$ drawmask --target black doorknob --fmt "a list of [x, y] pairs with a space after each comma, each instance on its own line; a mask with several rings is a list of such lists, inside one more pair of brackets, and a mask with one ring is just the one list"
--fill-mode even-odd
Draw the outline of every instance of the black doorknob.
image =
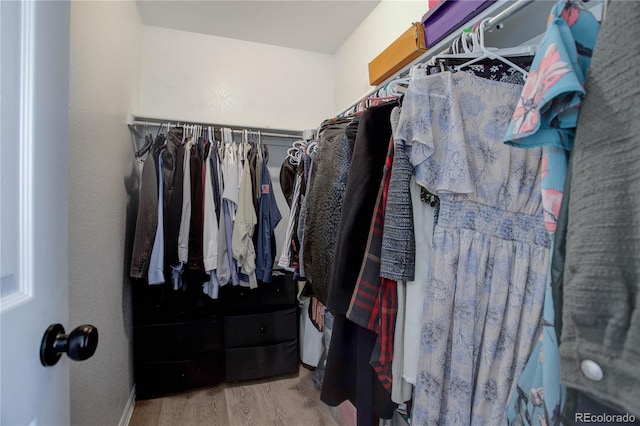
[[82, 361], [88, 359], [95, 353], [98, 343], [98, 332], [97, 328], [91, 325], [82, 325], [75, 328], [69, 335], [65, 334], [65, 328], [60, 324], [52, 324], [47, 329], [41, 341], [40, 354], [41, 363], [46, 367], [55, 365], [59, 360], [64, 352], [68, 357], [76, 361]]

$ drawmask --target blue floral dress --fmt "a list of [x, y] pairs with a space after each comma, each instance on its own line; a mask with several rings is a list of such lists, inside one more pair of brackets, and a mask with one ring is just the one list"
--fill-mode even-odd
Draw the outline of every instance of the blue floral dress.
[[412, 144], [411, 157], [416, 181], [440, 199], [440, 209], [433, 236], [432, 271], [427, 285], [422, 324], [418, 374], [414, 397], [412, 425], [495, 425], [503, 423], [508, 400], [535, 344], [542, 312], [550, 243], [543, 221], [540, 187], [541, 149], [522, 150], [507, 146], [502, 141], [522, 89], [519, 85], [488, 80], [466, 73], [445, 72], [431, 76], [413, 78], [404, 99], [399, 128], [407, 143]]
[[[533, 63], [504, 140], [510, 145], [523, 148], [542, 147], [543, 153], [541, 167], [541, 192], [547, 231], [553, 238], [561, 205], [568, 161], [569, 152], [572, 148], [580, 105], [585, 94], [583, 85], [599, 29], [599, 24], [593, 15], [585, 9], [581, 1], [561, 0], [553, 7], [548, 22], [548, 26]], [[507, 414], [509, 425], [559, 425], [566, 391], [560, 382], [558, 342], [554, 326], [554, 307], [551, 289], [551, 281], [548, 277], [544, 306], [543, 323], [537, 344], [519, 381], [516, 394], [512, 395]]]

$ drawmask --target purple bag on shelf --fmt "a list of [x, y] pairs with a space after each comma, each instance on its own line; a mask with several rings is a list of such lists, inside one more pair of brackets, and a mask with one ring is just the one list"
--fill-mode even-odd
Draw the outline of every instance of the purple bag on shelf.
[[498, 0], [441, 0], [428, 11], [422, 18], [425, 35], [426, 46], [431, 47], [459, 28], [462, 25], [477, 15]]

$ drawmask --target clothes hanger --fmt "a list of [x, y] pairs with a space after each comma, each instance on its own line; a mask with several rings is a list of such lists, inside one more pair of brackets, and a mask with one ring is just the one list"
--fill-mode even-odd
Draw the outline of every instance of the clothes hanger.
[[181, 145], [185, 145], [186, 135], [187, 130], [186, 129], [186, 125], [183, 125], [182, 127], [183, 131], [182, 132], [182, 136]]
[[294, 141], [291, 148], [287, 149], [287, 156], [291, 164], [298, 165], [302, 156], [304, 153], [308, 144], [304, 141]]
[[426, 71], [427, 67], [435, 65], [435, 58], [430, 58], [429, 60], [423, 63], [419, 63], [411, 67], [408, 77], [409, 81], [414, 78], [423, 77], [427, 75]]
[[146, 136], [145, 134], [145, 142], [142, 147], [138, 150], [134, 154], [136, 158], [142, 157], [151, 147], [153, 143], [153, 140], [152, 135], [147, 134]]
[[291, 165], [297, 166], [298, 165], [300, 160], [299, 156], [295, 153], [291, 152], [290, 154], [289, 151], [291, 149], [287, 150], [287, 159]]
[[233, 143], [233, 133], [231, 129], [229, 128], [223, 128], [222, 131], [222, 138], [224, 143], [227, 144]]
[[[528, 72], [505, 57], [510, 56], [534, 56], [536, 51], [536, 46], [526, 46], [502, 49], [492, 48], [485, 45], [484, 31], [485, 23], [492, 18], [485, 18], [479, 25], [476, 32], [472, 32], [470, 36], [474, 46], [471, 49], [467, 42], [463, 42], [463, 50], [472, 50], [469, 52], [437, 55], [435, 60], [470, 58], [470, 60], [453, 68], [457, 71], [485, 59], [491, 59], [498, 60], [510, 66], [522, 74], [526, 78]], [[469, 34], [466, 30], [464, 34]]]
[[[161, 134], [162, 134], [161, 131], [163, 127], [163, 124], [161, 124], [158, 130], [155, 140], [153, 138], [149, 138], [151, 145], [145, 150], [149, 150], [153, 149], [156, 152], [160, 152], [161, 149], [165, 146], [166, 142], [166, 138], [160, 138]], [[168, 124], [167, 122], [167, 126], [168, 128]]]
[[[401, 96], [405, 93], [408, 86], [410, 84], [411, 78], [405, 77], [406, 78], [401, 78], [394, 80], [389, 83], [387, 88], [387, 92], [390, 97], [396, 98]], [[400, 87], [404, 90], [399, 91]]]
[[356, 107], [356, 111], [353, 113], [356, 115], [362, 114], [365, 110], [373, 106], [379, 105], [388, 101], [396, 100], [399, 96], [382, 96], [378, 97], [371, 95], [360, 100]]

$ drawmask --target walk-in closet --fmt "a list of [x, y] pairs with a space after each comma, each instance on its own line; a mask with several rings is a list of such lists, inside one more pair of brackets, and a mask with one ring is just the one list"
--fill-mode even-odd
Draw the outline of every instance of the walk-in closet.
[[392, 0], [285, 1], [63, 0], [59, 1], [0, 1], [1, 129], [1, 425], [430, 426], [640, 424], [640, 252], [640, 83], [636, 65], [640, 44], [640, 2], [625, 0]]

